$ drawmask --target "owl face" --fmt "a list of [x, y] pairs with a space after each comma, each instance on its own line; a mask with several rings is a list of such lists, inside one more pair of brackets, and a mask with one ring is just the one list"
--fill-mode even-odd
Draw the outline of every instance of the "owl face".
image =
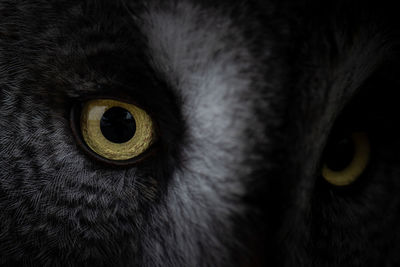
[[397, 195], [399, 168], [397, 116], [399, 110], [394, 93], [398, 85], [397, 50], [398, 27], [391, 7], [366, 3], [293, 3], [270, 1], [172, 1], [49, 1], [33, 0], [20, 2], [0, 1], [0, 265], [48, 266], [306, 266], [398, 265], [400, 199]]

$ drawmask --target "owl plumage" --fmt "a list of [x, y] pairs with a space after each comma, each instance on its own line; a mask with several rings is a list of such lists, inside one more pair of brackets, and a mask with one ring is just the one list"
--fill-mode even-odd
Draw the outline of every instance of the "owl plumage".
[[[398, 106], [395, 95], [398, 84], [398, 50], [399, 28], [394, 7], [384, 3], [337, 1], [218, 1], [99, 0], [65, 1], [26, 0], [22, 1], [0, 0], [0, 266], [315, 266], [397, 266], [400, 262], [397, 252], [400, 247], [399, 186], [400, 162], [397, 123]], [[154, 124], [152, 152], [137, 161], [118, 165], [97, 155], [86, 145], [81, 133], [80, 107], [93, 98], [114, 99], [138, 106], [148, 113]], [[356, 182], [343, 186], [332, 185], [320, 176], [329, 145], [336, 136], [355, 131], [366, 133], [371, 149], [367, 166]]]

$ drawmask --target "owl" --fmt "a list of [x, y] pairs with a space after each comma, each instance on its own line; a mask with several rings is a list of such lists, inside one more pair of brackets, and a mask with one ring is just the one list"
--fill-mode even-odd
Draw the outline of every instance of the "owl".
[[181, 267], [342, 266], [400, 266], [400, 143], [398, 90], [400, 85], [399, 51], [400, 31], [397, 9], [384, 1], [248, 0], [213, 1], [205, 0], [0, 0], [0, 266], [82, 266]]

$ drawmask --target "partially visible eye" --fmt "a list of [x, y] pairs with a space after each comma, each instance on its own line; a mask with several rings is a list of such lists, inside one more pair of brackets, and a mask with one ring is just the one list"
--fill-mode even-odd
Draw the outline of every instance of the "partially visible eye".
[[75, 115], [75, 119], [79, 120], [80, 134], [84, 142], [90, 150], [104, 159], [110, 161], [122, 163], [125, 162], [133, 162], [147, 151], [156, 140], [155, 126], [151, 117], [142, 109], [135, 105], [124, 102], [111, 99], [96, 99], [86, 102], [80, 112], [80, 116]]
[[357, 180], [364, 172], [367, 166], [370, 154], [370, 145], [366, 133], [362, 132], [354, 132], [351, 136], [339, 138], [331, 141], [326, 150], [324, 157], [325, 161], [322, 170], [322, 175], [325, 180], [331, 184], [337, 186], [345, 186], [350, 184]]

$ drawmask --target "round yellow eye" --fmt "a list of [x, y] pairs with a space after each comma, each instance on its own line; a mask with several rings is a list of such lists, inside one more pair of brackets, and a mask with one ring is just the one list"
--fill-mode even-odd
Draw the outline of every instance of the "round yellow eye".
[[[357, 180], [357, 179], [364, 171], [368, 164], [370, 153], [370, 146], [368, 138], [366, 134], [362, 132], [354, 132], [350, 138], [344, 140], [340, 143], [335, 144], [333, 151], [328, 152], [331, 156], [336, 157], [336, 160], [327, 160], [323, 166], [322, 171], [322, 175], [326, 181], [335, 186], [345, 186], [350, 184]], [[349, 158], [346, 159], [346, 153]]]
[[142, 109], [134, 105], [119, 101], [110, 99], [97, 99], [86, 102], [81, 112], [80, 123], [82, 135], [84, 140], [89, 148], [99, 155], [107, 159], [117, 161], [122, 161], [134, 158], [142, 154], [154, 143], [155, 135], [153, 122], [150, 116]]

